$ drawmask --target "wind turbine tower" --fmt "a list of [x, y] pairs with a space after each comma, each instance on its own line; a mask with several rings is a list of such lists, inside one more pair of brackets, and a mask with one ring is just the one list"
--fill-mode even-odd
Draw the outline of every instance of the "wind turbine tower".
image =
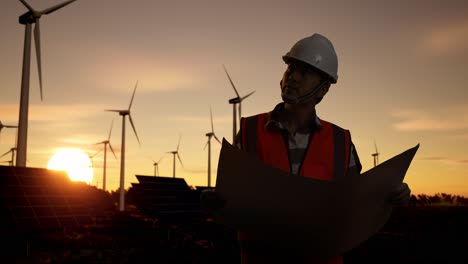
[[[254, 93], [255, 91], [252, 92], [242, 97], [241, 98], [225, 66], [223, 65], [224, 70], [237, 96], [238, 97], [230, 98], [228, 102], [233, 105], [233, 138], [232, 142], [233, 146], [236, 143], [235, 140], [237, 132], [237, 127], [236, 125], [238, 121], [240, 127], [240, 120], [242, 116], [241, 111], [242, 109], [241, 104], [242, 106], [242, 101]], [[239, 115], [238, 113], [239, 118], [237, 120], [236, 105], [238, 105], [239, 111]]]
[[376, 143], [375, 142], [374, 140], [375, 149], [375, 153], [370, 154], [373, 156], [374, 160], [374, 167], [376, 167], [379, 163], [378, 157], [380, 153], [378, 152]]
[[175, 163], [176, 155], [179, 161], [183, 168], [183, 164], [179, 155], [178, 151], [180, 143], [181, 136], [179, 136], [178, 144], [176, 150], [174, 151], [170, 151], [166, 153], [170, 153], [173, 154], [173, 178], [175, 178], [176, 172], [176, 161]]
[[28, 109], [29, 105], [30, 72], [32, 24], [35, 24], [34, 32], [34, 36], [38, 68], [41, 102], [43, 98], [42, 87], [41, 50], [40, 45], [40, 19], [42, 15], [47, 15], [77, 0], [70, 0], [46, 9], [39, 11], [34, 9], [24, 0], [20, 0], [29, 11], [28, 11], [19, 17], [19, 23], [25, 25], [25, 32], [23, 56], [22, 77], [21, 84], [20, 107], [19, 118], [18, 139], [17, 146], [18, 150], [16, 160], [16, 166], [26, 167], [27, 151]]
[[213, 121], [211, 108], [210, 106], [210, 110], [211, 128], [211, 132], [205, 134], [208, 138], [207, 143], [206, 143], [204, 148], [206, 148], [207, 145], [208, 147], [208, 187], [211, 187], [211, 138], [214, 137], [221, 145], [221, 142], [217, 137], [214, 132], [213, 123]]
[[140, 146], [141, 146], [140, 141], [137, 134], [132, 118], [130, 114], [130, 111], [136, 90], [138, 84], [137, 80], [128, 109], [122, 110], [104, 110], [106, 111], [115, 112], [119, 113], [120, 116], [122, 116], [122, 136], [121, 153], [121, 157], [120, 180], [120, 191], [119, 210], [124, 212], [125, 208], [125, 197], [124, 199], [125, 193], [125, 127], [126, 121], [125, 123], [126, 116], [129, 116], [129, 119], [137, 140]]
[[113, 124], [113, 120], [112, 120], [110, 129], [109, 134], [107, 140], [106, 140], [96, 143], [96, 145], [101, 144], [105, 145], [104, 146], [104, 155], [103, 174], [103, 182], [102, 188], [105, 192], [106, 190], [106, 176], [107, 158], [107, 145], [108, 145], [116, 160], [117, 160], [117, 158], [110, 142], [110, 138], [112, 130]]

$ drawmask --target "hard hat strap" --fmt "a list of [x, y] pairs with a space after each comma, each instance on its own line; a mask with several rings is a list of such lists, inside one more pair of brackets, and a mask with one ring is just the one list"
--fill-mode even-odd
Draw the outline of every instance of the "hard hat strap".
[[330, 81], [331, 80], [327, 79], [323, 81], [317, 86], [313, 89], [307, 93], [303, 95], [299, 96], [290, 96], [282, 92], [281, 96], [282, 96], [283, 101], [289, 104], [298, 104], [307, 100], [311, 98], [317, 94], [320, 90], [322, 88], [330, 82]]

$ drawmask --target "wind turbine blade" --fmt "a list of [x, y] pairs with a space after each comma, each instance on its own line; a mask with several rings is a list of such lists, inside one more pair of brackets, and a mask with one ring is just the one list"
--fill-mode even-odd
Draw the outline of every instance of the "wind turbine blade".
[[18, 128], [18, 126], [5, 125], [4, 127], [9, 128]]
[[209, 138], [203, 148], [203, 150], [205, 150], [207, 145], [208, 145], [209, 140]]
[[159, 164], [159, 163], [164, 157], [165, 156], [161, 156], [157, 163]]
[[180, 135], [179, 137], [178, 144], [176, 150], [177, 151], [178, 151], [180, 143], [181, 137]]
[[23, 3], [23, 6], [24, 4], [27, 8], [28, 9], [32, 12], [35, 10], [25, 1], [23, 0], [19, 0]]
[[11, 149], [5, 153], [1, 156], [0, 157], [1, 158], [5, 156], [11, 152], [13, 151]]
[[64, 2], [60, 4], [58, 4], [52, 7], [46, 9], [40, 12], [42, 14], [49, 14], [69, 4], [77, 0], [70, 0], [65, 2]]
[[108, 140], [110, 140], [110, 138], [113, 126], [114, 119], [112, 119], [111, 125], [108, 137]]
[[40, 36], [40, 21], [41, 20], [37, 19], [35, 24], [34, 35], [35, 44], [37, 61], [39, 78], [40, 89], [40, 93], [41, 101], [43, 100], [42, 78], [41, 56]]
[[230, 76], [227, 71], [226, 67], [225, 67], [223, 63], [223, 67], [226, 74], [236, 94], [239, 99], [240, 96]]
[[109, 147], [115, 158], [117, 161], [117, 158], [115, 153], [112, 147], [110, 141], [109, 143]]
[[250, 93], [241, 98], [240, 97], [240, 101], [244, 100], [245, 99], [254, 93], [256, 92], [254, 91]]
[[105, 111], [114, 112], [118, 112], [119, 113], [123, 110], [103, 110]]
[[220, 140], [219, 140], [215, 134], [213, 135], [216, 140], [221, 144], [222, 144]]
[[138, 142], [141, 147], [141, 144], [135, 128], [131, 115], [129, 115], [129, 119], [134, 132], [136, 136]]
[[177, 157], [179, 161], [182, 166], [183, 168], [184, 166], [180, 157], [178, 153], [176, 153]]
[[134, 97], [138, 83], [138, 81], [137, 81], [133, 92], [131, 100], [129, 106], [128, 110], [132, 109], [131, 108]]
[[211, 127], [211, 132], [214, 133], [213, 122], [212, 114], [211, 105], [210, 107], [210, 113]]
[[99, 150], [93, 154], [91, 155], [90, 155], [92, 159], [94, 157], [102, 151], [102, 149]]
[[238, 105], [238, 109], [239, 123], [240, 125], [240, 118], [242, 117], [241, 110], [242, 112], [242, 108], [241, 104], [242, 106], [242, 101], [240, 101]]

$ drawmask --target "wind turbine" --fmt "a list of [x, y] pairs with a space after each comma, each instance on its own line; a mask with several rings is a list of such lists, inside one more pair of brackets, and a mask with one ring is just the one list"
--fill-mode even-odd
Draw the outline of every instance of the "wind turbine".
[[208, 187], [211, 187], [211, 138], [214, 137], [221, 145], [221, 142], [217, 137], [214, 132], [213, 121], [211, 108], [210, 106], [210, 110], [211, 128], [211, 132], [205, 134], [208, 138], [207, 143], [206, 143], [204, 148], [206, 148], [207, 145], [208, 147]]
[[87, 154], [91, 162], [91, 167], [94, 168], [94, 160], [93, 162], [94, 157], [102, 151], [103, 150], [99, 150], [93, 154], [90, 154], [90, 153], [86, 151]]
[[153, 160], [154, 172], [154, 176], [158, 176], [159, 174], [158, 165], [163, 158], [165, 156], [161, 156], [159, 160], [157, 161]]
[[4, 125], [0, 120], [0, 135], [3, 128], [18, 128], [18, 126], [8, 125]]
[[237, 130], [236, 124], [237, 122], [236, 106], [238, 103], [239, 113], [239, 127], [240, 125], [240, 120], [242, 116], [241, 111], [242, 109], [241, 104], [242, 106], [242, 101], [254, 93], [255, 91], [252, 92], [242, 97], [241, 98], [231, 78], [227, 71], [226, 67], [223, 65], [224, 70], [235, 92], [237, 96], [238, 97], [230, 98], [228, 102], [233, 105], [233, 144], [237, 143], [235, 141]]
[[122, 116], [122, 136], [121, 153], [121, 157], [120, 180], [120, 193], [119, 208], [120, 212], [125, 210], [124, 204], [125, 188], [124, 183], [125, 185], [125, 123], [125, 117], [128, 115], [132, 127], [138, 142], [141, 147], [141, 144], [136, 131], [132, 118], [130, 114], [130, 111], [136, 90], [138, 83], [138, 81], [137, 81], [134, 89], [130, 103], [128, 109], [122, 110], [104, 110], [107, 111], [120, 113], [118, 114]]
[[378, 157], [380, 153], [378, 152], [376, 143], [375, 142], [374, 140], [375, 149], [375, 153], [370, 154], [373, 156], [374, 160], [374, 167], [376, 167], [377, 166], [379, 162]]
[[0, 157], [1, 158], [5, 156], [10, 153], [11, 153], [11, 161], [9, 161], [11, 167], [12, 165], [13, 167], [13, 163], [15, 156], [15, 152], [17, 149], [16, 147], [12, 147], [12, 148], [1, 156]]
[[26, 7], [29, 11], [19, 17], [19, 23], [25, 25], [25, 34], [23, 56], [20, 105], [19, 120], [18, 139], [17, 147], [18, 151], [16, 159], [16, 166], [26, 167], [28, 117], [30, 78], [31, 46], [32, 24], [35, 24], [34, 32], [34, 36], [38, 69], [40, 89], [41, 101], [43, 100], [42, 83], [41, 53], [40, 42], [40, 19], [42, 15], [47, 15], [77, 0], [70, 0], [46, 9], [39, 11], [34, 9], [24, 0], [20, 0]]
[[104, 155], [103, 174], [103, 184], [102, 188], [105, 192], [106, 190], [106, 169], [107, 151], [107, 145], [109, 145], [109, 147], [115, 158], [117, 161], [117, 158], [113, 149], [110, 142], [110, 138], [112, 130], [114, 120], [112, 120], [110, 129], [109, 134], [107, 140], [106, 140], [96, 143], [96, 145], [101, 144], [105, 145], [104, 146]]
[[181, 136], [179, 136], [179, 139], [177, 147], [175, 151], [170, 151], [166, 153], [169, 153], [173, 154], [173, 178], [175, 178], [176, 164], [175, 159], [176, 155], [179, 161], [182, 166], [183, 167], [184, 167], [178, 152], [179, 147], [180, 143]]

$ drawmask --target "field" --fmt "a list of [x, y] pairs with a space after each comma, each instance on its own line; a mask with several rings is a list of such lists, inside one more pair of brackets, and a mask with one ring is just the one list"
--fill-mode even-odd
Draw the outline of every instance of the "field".
[[[7, 246], [2, 248], [2, 254], [7, 260], [23, 263], [239, 263], [238, 247], [236, 241], [235, 231], [208, 221], [181, 219], [179, 221], [167, 222], [149, 219], [135, 212], [110, 213], [95, 220], [95, 224], [91, 227], [69, 230], [24, 234], [11, 234], [5, 237]], [[357, 247], [344, 255], [344, 263], [468, 263], [468, 206], [409, 206], [395, 209], [390, 219], [380, 231]]]

